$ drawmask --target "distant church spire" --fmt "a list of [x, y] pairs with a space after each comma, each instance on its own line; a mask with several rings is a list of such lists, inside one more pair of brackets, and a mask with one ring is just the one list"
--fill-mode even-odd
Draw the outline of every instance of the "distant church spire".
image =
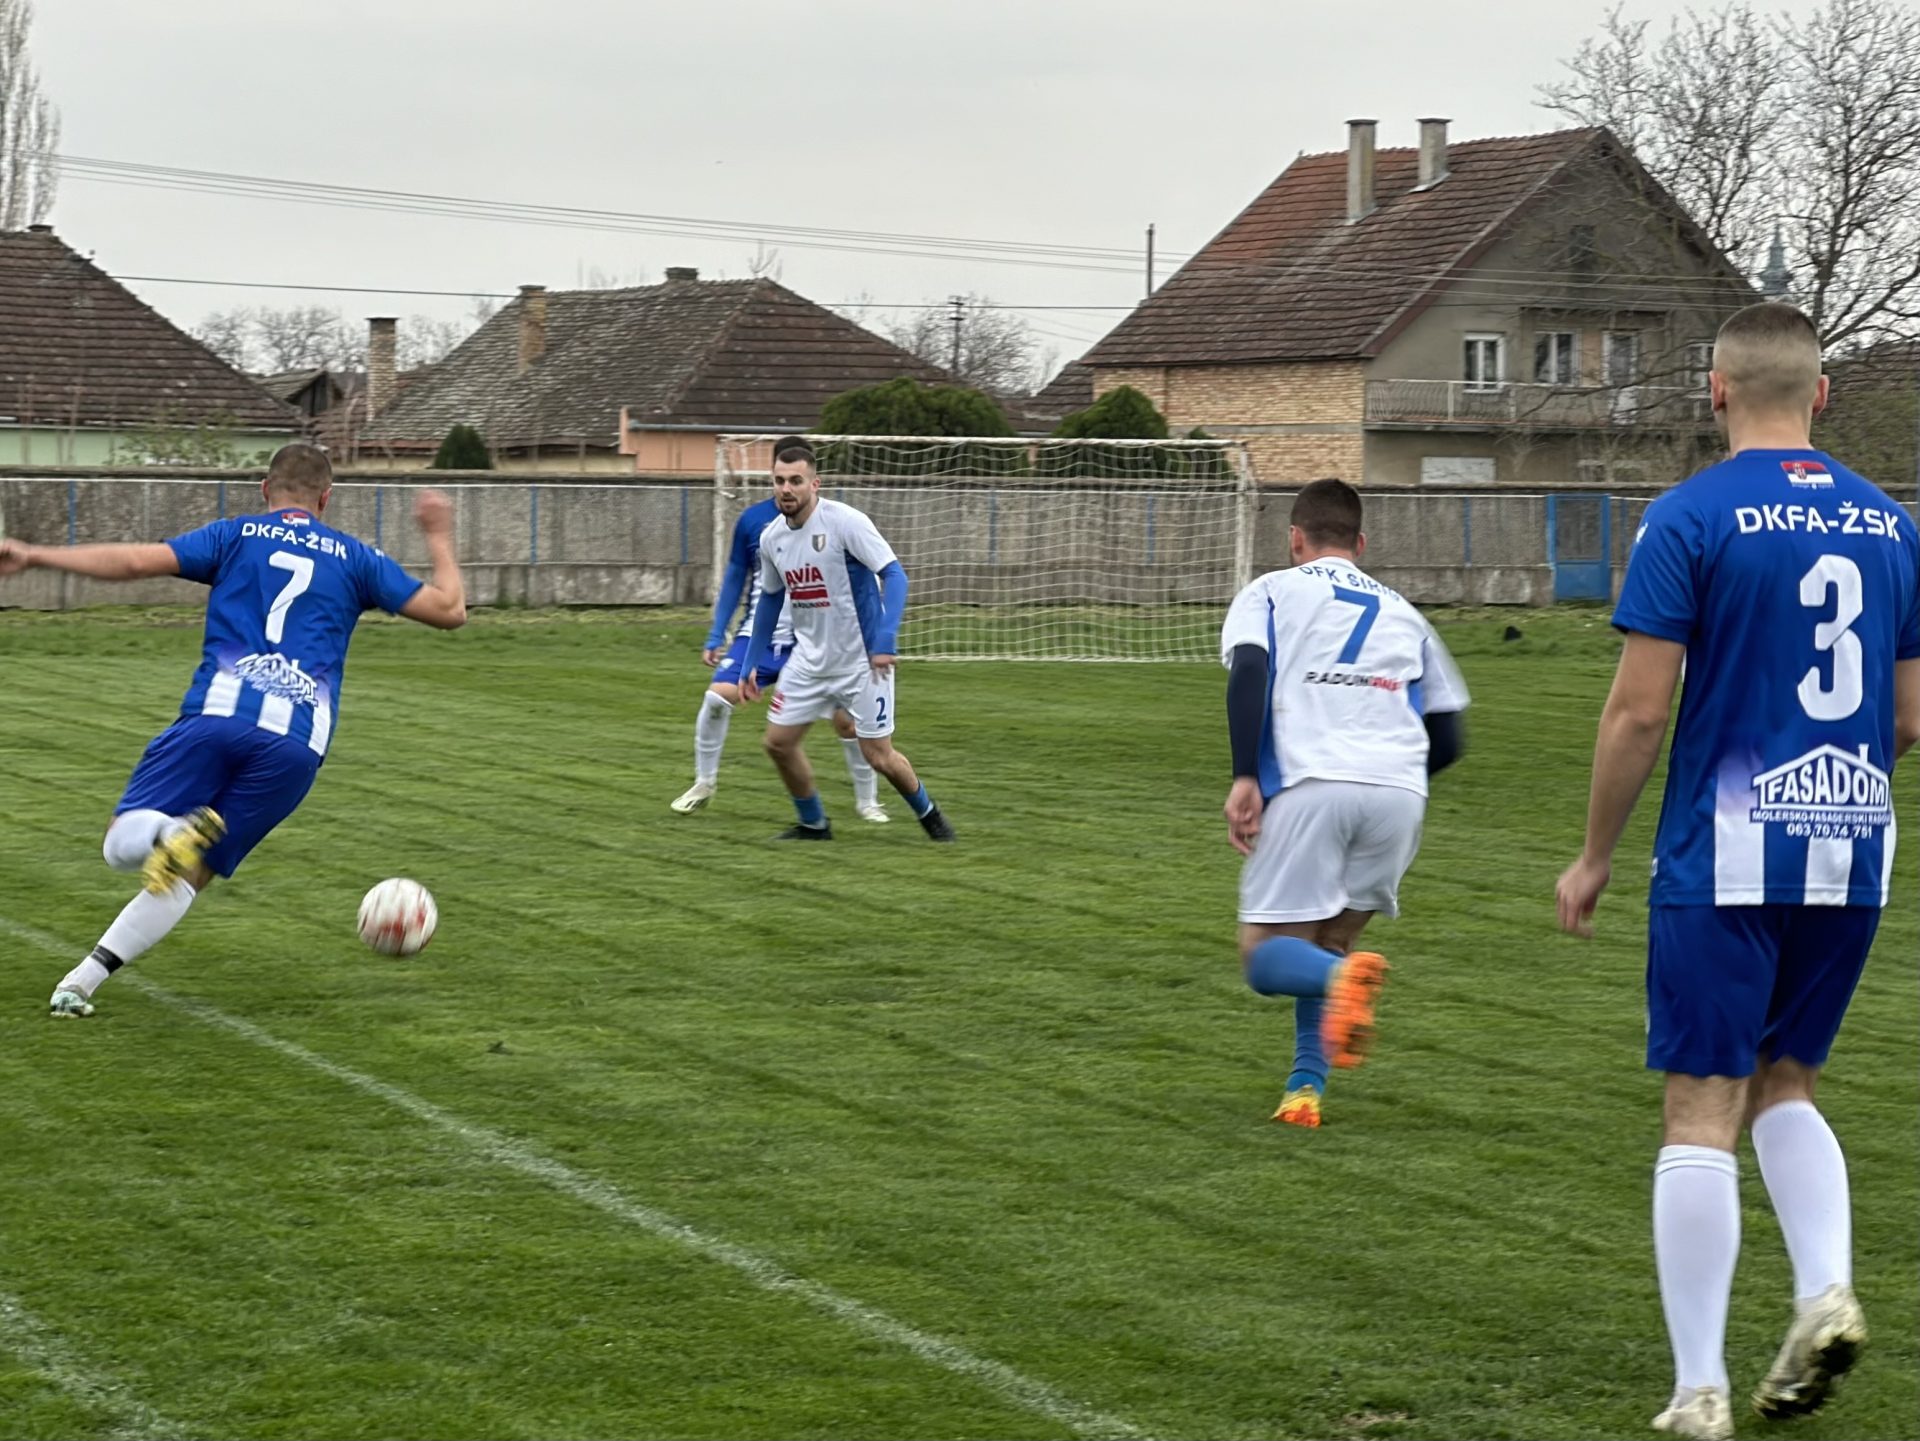
[[1780, 229], [1776, 225], [1769, 250], [1767, 264], [1760, 277], [1762, 293], [1770, 300], [1784, 300], [1788, 298], [1789, 290], [1793, 276], [1786, 263], [1784, 247]]

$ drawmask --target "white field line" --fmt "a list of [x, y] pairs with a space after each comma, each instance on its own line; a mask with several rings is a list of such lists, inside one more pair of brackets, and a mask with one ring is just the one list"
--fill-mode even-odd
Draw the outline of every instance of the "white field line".
[[123, 1386], [81, 1363], [62, 1339], [9, 1294], [0, 1291], [0, 1343], [15, 1354], [32, 1371], [75, 1400], [108, 1412], [117, 1422], [109, 1434], [118, 1441], [184, 1441], [188, 1433], [176, 1423], [156, 1413], [129, 1394]]
[[[1092, 1441], [1144, 1441], [1145, 1433], [1132, 1423], [1089, 1407], [1003, 1363], [978, 1355], [958, 1343], [920, 1330], [825, 1285], [794, 1274], [767, 1257], [700, 1230], [664, 1212], [629, 1198], [612, 1184], [548, 1158], [494, 1130], [467, 1121], [403, 1089], [347, 1067], [206, 1004], [172, 992], [128, 969], [118, 974], [115, 985], [128, 986], [211, 1027], [224, 1030], [388, 1104], [457, 1139], [498, 1166], [532, 1178], [593, 1208], [733, 1269], [762, 1290], [792, 1296], [865, 1335], [902, 1348], [924, 1362], [972, 1381], [1007, 1403], [1044, 1418]], [[76, 958], [85, 951], [35, 929], [0, 916], [0, 930], [55, 955]]]

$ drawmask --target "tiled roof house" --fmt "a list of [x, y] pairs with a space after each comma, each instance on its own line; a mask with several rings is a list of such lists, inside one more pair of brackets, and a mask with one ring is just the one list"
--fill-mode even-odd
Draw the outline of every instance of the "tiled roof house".
[[627, 289], [547, 292], [542, 286], [523, 286], [519, 295], [362, 429], [357, 446], [362, 464], [420, 465], [455, 423], [472, 424], [506, 463], [553, 469], [615, 469], [648, 473], [712, 474], [717, 433], [800, 430], [814, 426], [826, 401], [848, 389], [903, 376], [937, 384], [948, 375], [845, 318], [768, 279], [702, 282], [691, 269], [674, 268], [663, 284]]
[[0, 232], [0, 464], [81, 466], [125, 463], [136, 458], [142, 438], [160, 430], [211, 430], [245, 458], [295, 437], [301, 424], [298, 414], [138, 299], [117, 281], [62, 242], [49, 226], [35, 226], [25, 231]]
[[1350, 121], [1348, 150], [1300, 157], [1084, 358], [1098, 391], [1129, 383], [1152, 397], [1175, 427], [1246, 439], [1262, 484], [1296, 484], [1328, 474], [1378, 485], [1599, 480], [1685, 466], [1712, 434], [1704, 396], [1705, 346], [1725, 313], [1759, 296], [1610, 132], [1594, 128], [1448, 144], [1446, 120], [1421, 120], [1418, 147], [1375, 149], [1375, 121]]

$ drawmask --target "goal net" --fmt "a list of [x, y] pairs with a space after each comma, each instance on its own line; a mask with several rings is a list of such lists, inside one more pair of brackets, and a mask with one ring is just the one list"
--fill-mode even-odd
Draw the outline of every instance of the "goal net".
[[[1240, 442], [813, 436], [824, 496], [868, 513], [900, 558], [912, 586], [900, 643], [902, 653], [924, 660], [1215, 661], [1224, 607], [1252, 576], [1253, 475]], [[724, 570], [733, 525], [746, 506], [770, 495], [772, 435], [734, 434], [718, 439], [713, 535], [715, 584]]]

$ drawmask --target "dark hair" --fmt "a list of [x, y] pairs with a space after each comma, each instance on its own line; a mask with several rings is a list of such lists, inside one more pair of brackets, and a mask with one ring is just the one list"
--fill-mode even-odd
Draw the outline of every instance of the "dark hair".
[[304, 442], [293, 442], [280, 447], [271, 458], [264, 483], [269, 493], [290, 494], [303, 498], [316, 500], [325, 495], [331, 486], [333, 478], [332, 466], [326, 452], [317, 446]]
[[1293, 503], [1289, 524], [1300, 529], [1308, 540], [1318, 545], [1337, 546], [1350, 549], [1358, 543], [1362, 526], [1362, 501], [1355, 488], [1339, 478], [1327, 478], [1311, 482], [1300, 490]]
[[773, 462], [791, 464], [804, 462], [817, 470], [817, 458], [810, 440], [803, 436], [786, 436], [775, 441], [773, 449]]

